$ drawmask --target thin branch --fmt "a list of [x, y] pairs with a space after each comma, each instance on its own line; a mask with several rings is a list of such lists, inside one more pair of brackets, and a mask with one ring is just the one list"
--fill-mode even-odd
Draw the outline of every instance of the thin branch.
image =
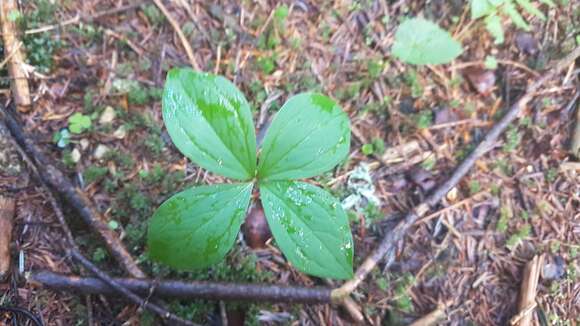
[[[86, 267], [98, 276], [101, 277], [106, 274], [90, 263], [80, 252], [76, 244], [72, 233], [67, 223], [61, 206], [57, 201], [52, 192], [46, 184], [41, 175], [38, 169], [34, 164], [32, 160], [20, 145], [13, 140], [15, 146], [21, 153], [22, 158], [29, 166], [44, 190], [44, 194], [48, 200], [55, 214], [65, 237], [60, 239], [62, 245], [71, 255], [82, 263]], [[156, 313], [162, 318], [170, 320], [183, 325], [196, 325], [182, 319], [161, 307], [147, 302], [123, 287], [112, 280], [111, 289], [120, 292], [128, 297], [132, 301], [140, 306], [144, 307], [154, 313]], [[2, 222], [2, 197], [0, 197], [0, 222]], [[4, 259], [0, 257], [0, 264]], [[105, 278], [103, 282], [109, 283]], [[1, 129], [5, 127], [0, 124]], [[0, 231], [5, 231], [1, 227]], [[10, 258], [5, 260], [9, 262]]]
[[[192, 281], [187, 282], [176, 280], [159, 280], [127, 278], [115, 278], [114, 281], [121, 286], [135, 293], [146, 295], [151, 293], [155, 297], [179, 299], [200, 299], [234, 301], [288, 302], [296, 303], [325, 304], [331, 303], [331, 288], [323, 287], [312, 288], [254, 284], [245, 284], [218, 282]], [[29, 280], [53, 289], [72, 291], [84, 294], [115, 294], [114, 290], [106, 283], [97, 278], [86, 278], [61, 274], [45, 271], [31, 273]]]
[[24, 34], [28, 35], [46, 32], [65, 27], [72, 24], [90, 23], [96, 20], [105, 16], [109, 16], [118, 14], [135, 9], [137, 9], [146, 4], [149, 1], [145, 1], [137, 3], [125, 5], [120, 7], [117, 7], [98, 12], [92, 15], [83, 15], [81, 14], [56, 24], [48, 25], [37, 28], [26, 30]]
[[[575, 61], [580, 55], [580, 47], [576, 47], [568, 56], [561, 60], [539, 79], [530, 85], [524, 95], [516, 102], [510, 108], [498, 123], [492, 127], [483, 140], [467, 158], [459, 164], [449, 178], [442, 184], [424, 201], [407, 213], [403, 220], [393, 229], [388, 232], [377, 247], [365, 260], [357, 270], [353, 279], [346, 282], [339, 288], [332, 291], [333, 301], [339, 302], [352, 293], [381, 260], [385, 257], [394, 257], [397, 245], [404, 237], [415, 222], [422, 217], [432, 208], [466, 175], [476, 162], [480, 158], [492, 149], [499, 137], [518, 116], [540, 87]], [[394, 259], [387, 259], [388, 266]]]
[[76, 188], [60, 170], [55, 167], [32, 140], [32, 137], [25, 132], [20, 124], [11, 114], [7, 109], [0, 110], [0, 121], [4, 123], [15, 141], [22, 149], [26, 155], [33, 161], [41, 180], [63, 196], [77, 211], [82, 219], [94, 230], [102, 237], [112, 255], [131, 276], [141, 278], [146, 276], [138, 266], [136, 262], [127, 250], [117, 235], [109, 227], [101, 215], [82, 191]]
[[177, 33], [189, 59], [191, 65], [195, 70], [202, 71], [194, 56], [193, 51], [190, 44], [182, 30], [179, 24], [174, 18], [169, 11], [162, 2], [162, 0], [153, 0], [156, 5], [162, 12], [166, 18], [170, 23], [175, 31]]
[[116, 292], [123, 295], [134, 303], [145, 308], [170, 321], [181, 325], [196, 326], [197, 324], [191, 322], [183, 319], [152, 303], [146, 301], [120, 284], [93, 264], [76, 249], [72, 249], [68, 252], [74, 259], [94, 274]]

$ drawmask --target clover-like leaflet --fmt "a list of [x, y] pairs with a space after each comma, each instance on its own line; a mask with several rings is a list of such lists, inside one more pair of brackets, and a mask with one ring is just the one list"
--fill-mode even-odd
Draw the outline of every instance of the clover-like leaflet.
[[288, 260], [299, 270], [316, 276], [346, 279], [352, 277], [353, 241], [347, 217], [337, 199], [319, 187], [297, 180], [315, 176], [333, 168], [348, 155], [350, 143], [350, 125], [348, 117], [336, 103], [324, 95], [313, 93], [301, 93], [290, 98], [276, 115], [268, 129], [258, 156], [256, 149], [255, 129], [249, 104], [241, 92], [229, 81], [223, 77], [186, 69], [173, 69], [168, 73], [162, 101], [164, 122], [173, 142], [182, 153], [198, 165], [210, 171], [240, 181], [236, 183], [194, 187], [176, 194], [164, 202], [151, 218], [148, 233], [148, 244], [151, 257], [174, 268], [187, 269], [207, 267], [223, 259], [234, 243], [245, 218], [254, 186], [258, 187], [268, 223], [276, 242]]

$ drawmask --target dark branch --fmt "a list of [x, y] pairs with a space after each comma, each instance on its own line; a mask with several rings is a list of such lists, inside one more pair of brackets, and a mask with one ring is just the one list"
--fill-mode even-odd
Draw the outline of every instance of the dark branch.
[[0, 122], [4, 123], [15, 141], [33, 162], [41, 180], [61, 195], [70, 205], [74, 207], [84, 221], [102, 237], [112, 255], [131, 276], [141, 278], [146, 276], [141, 270], [133, 258], [124, 246], [117, 235], [110, 229], [92, 203], [83, 192], [76, 188], [69, 180], [50, 160], [38, 147], [33, 141], [33, 138], [25, 132], [20, 124], [12, 115], [7, 108], [3, 108], [0, 112]]
[[116, 281], [93, 264], [79, 252], [75, 249], [73, 249], [68, 251], [72, 257], [87, 269], [97, 276], [105, 284], [114, 292], [122, 294], [132, 302], [149, 310], [155, 313], [163, 318], [180, 325], [196, 326], [198, 325], [194, 323], [181, 318], [173, 314], [161, 307], [157, 305], [144, 300], [140, 297], [125, 287], [116, 282]]
[[[139, 295], [148, 295], [152, 292], [155, 297], [179, 299], [200, 299], [234, 301], [243, 301], [247, 300], [269, 302], [288, 302], [297, 303], [326, 304], [331, 302], [331, 288], [319, 287], [313, 288], [267, 285], [194, 281], [187, 282], [174, 280], [162, 280], [158, 281], [149, 279], [121, 278], [114, 278], [115, 283]], [[115, 294], [115, 290], [98, 278], [86, 278], [55, 273], [47, 271], [41, 271], [32, 274], [29, 280], [50, 288], [58, 290], [72, 291], [84, 294]]]

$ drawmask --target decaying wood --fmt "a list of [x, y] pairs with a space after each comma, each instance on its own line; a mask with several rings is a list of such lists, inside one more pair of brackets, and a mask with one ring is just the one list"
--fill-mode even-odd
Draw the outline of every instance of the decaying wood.
[[6, 108], [0, 111], [0, 121], [3, 122], [16, 142], [33, 162], [37, 168], [38, 173], [43, 182], [50, 186], [53, 190], [59, 193], [77, 212], [84, 221], [88, 225], [102, 237], [112, 255], [129, 274], [134, 277], [141, 278], [146, 277], [117, 235], [111, 230], [102, 216], [82, 191], [74, 186], [70, 181], [49, 159], [38, 147], [33, 141], [33, 137], [25, 132], [20, 124]]
[[537, 305], [535, 301], [540, 273], [541, 268], [543, 265], [543, 256], [535, 256], [532, 260], [527, 263], [524, 270], [524, 274], [522, 282], [518, 307], [519, 312], [510, 322], [511, 325], [528, 326], [532, 325], [534, 307]]
[[13, 198], [2, 196], [0, 194], [0, 282], [5, 281], [8, 275], [9, 275], [11, 258], [10, 253], [10, 246], [12, 237], [13, 221], [15, 210], [15, 201]]
[[8, 61], [8, 71], [11, 78], [11, 88], [14, 101], [19, 111], [28, 111], [31, 104], [30, 94], [27, 75], [24, 69], [25, 65], [25, 55], [19, 39], [18, 27], [16, 26], [15, 17], [18, 17], [19, 11], [16, 0], [2, 0], [0, 3], [0, 22], [2, 26], [2, 34], [4, 45], [4, 53], [9, 54], [10, 58]]
[[[166, 280], [159, 280], [127, 278], [114, 278], [115, 282], [133, 292], [138, 294], [145, 295], [152, 293], [153, 297], [180, 299], [205, 299], [231, 301], [242, 301], [247, 300], [251, 301], [274, 302], [317, 303], [330, 303], [331, 288], [319, 287], [312, 288], [254, 284], [246, 284], [217, 282]], [[52, 289], [73, 291], [84, 294], [99, 294], [110, 295], [116, 292], [101, 279], [66, 275], [45, 271], [31, 273], [29, 280]]]
[[[483, 140], [477, 146], [455, 169], [449, 178], [435, 189], [431, 195], [404, 216], [394, 229], [389, 230], [377, 247], [363, 262], [356, 271], [353, 279], [346, 282], [339, 288], [333, 290], [332, 297], [335, 302], [339, 302], [352, 293], [381, 260], [387, 257], [394, 257], [397, 246], [417, 220], [422, 217], [444, 197], [469, 171], [473, 167], [477, 160], [490, 151], [495, 145], [500, 136], [514, 120], [515, 121], [538, 90], [549, 80], [573, 63], [580, 55], [580, 47], [576, 47], [573, 51], [548, 70], [541, 78], [529, 85], [525, 94], [510, 107], [500, 121], [491, 128]], [[387, 265], [391, 264], [395, 259], [387, 259]]]

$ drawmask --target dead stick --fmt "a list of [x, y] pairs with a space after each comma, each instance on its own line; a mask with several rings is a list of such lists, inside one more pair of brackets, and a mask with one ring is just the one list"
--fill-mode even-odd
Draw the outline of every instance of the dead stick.
[[146, 277], [119, 238], [109, 227], [92, 203], [81, 190], [77, 189], [60, 170], [56, 168], [44, 154], [40, 150], [32, 140], [32, 137], [25, 132], [19, 122], [5, 109], [0, 111], [0, 120], [3, 121], [12, 136], [16, 142], [23, 150], [28, 157], [32, 159], [43, 182], [51, 186], [52, 189], [60, 193], [69, 204], [76, 209], [82, 219], [94, 230], [102, 237], [112, 255], [131, 276], [139, 278]]
[[0, 196], [0, 282], [5, 281], [8, 275], [9, 275], [11, 258], [10, 253], [10, 246], [12, 237], [13, 221], [15, 210], [15, 202], [13, 198]]
[[[580, 47], [577, 47], [568, 55], [554, 66], [542, 77], [530, 85], [524, 95], [516, 102], [510, 108], [498, 123], [494, 125], [475, 149], [466, 159], [459, 164], [449, 178], [442, 184], [423, 202], [407, 213], [403, 220], [383, 238], [377, 248], [369, 255], [357, 270], [353, 279], [346, 282], [340, 287], [334, 290], [332, 296], [334, 301], [339, 302], [352, 293], [381, 260], [386, 256], [390, 257], [394, 256], [397, 245], [403, 238], [414, 223], [423, 216], [443, 198], [469, 171], [478, 159], [492, 149], [499, 137], [505, 130], [518, 116], [540, 87], [575, 61], [580, 55]], [[388, 259], [391, 263], [394, 260]]]
[[94, 274], [116, 292], [123, 295], [134, 303], [147, 309], [155, 313], [163, 318], [180, 325], [196, 326], [197, 324], [183, 319], [152, 303], [145, 301], [137, 295], [121, 285], [93, 264], [78, 251], [74, 249], [69, 250], [69, 254], [83, 266]]
[[[114, 278], [115, 282], [135, 293], [147, 296], [150, 292], [154, 297], [180, 299], [200, 299], [234, 301], [288, 302], [292, 303], [327, 304], [331, 302], [331, 288], [323, 287], [316, 287], [312, 288], [271, 285], [216, 282], [167, 280], [138, 279], [131, 278]], [[49, 288], [60, 290], [72, 291], [84, 294], [113, 294], [114, 290], [99, 278], [87, 278], [67, 275], [44, 271], [31, 273], [29, 281], [40, 284]]]
[[169, 11], [165, 6], [161, 0], [153, 0], [156, 5], [162, 12], [166, 18], [170, 23], [177, 34], [185, 50], [190, 62], [191, 66], [196, 70], [201, 71], [200, 67], [195, 58], [193, 51], [189, 42], [187, 38], [183, 32], [179, 24], [173, 17]]
[[8, 69], [11, 80], [11, 87], [14, 100], [19, 111], [28, 111], [31, 104], [27, 75], [24, 70], [25, 56], [24, 51], [20, 45], [20, 41], [18, 37], [18, 28], [14, 18], [14, 13], [19, 13], [16, 0], [0, 0], [0, 18], [2, 30], [2, 34], [4, 45], [4, 53], [10, 53], [11, 57], [8, 63]]
[[519, 313], [510, 322], [511, 325], [528, 326], [532, 325], [533, 314], [532, 313], [536, 304], [535, 300], [536, 296], [541, 267], [543, 264], [543, 256], [534, 256], [534, 258], [526, 264], [523, 277], [518, 307]]

